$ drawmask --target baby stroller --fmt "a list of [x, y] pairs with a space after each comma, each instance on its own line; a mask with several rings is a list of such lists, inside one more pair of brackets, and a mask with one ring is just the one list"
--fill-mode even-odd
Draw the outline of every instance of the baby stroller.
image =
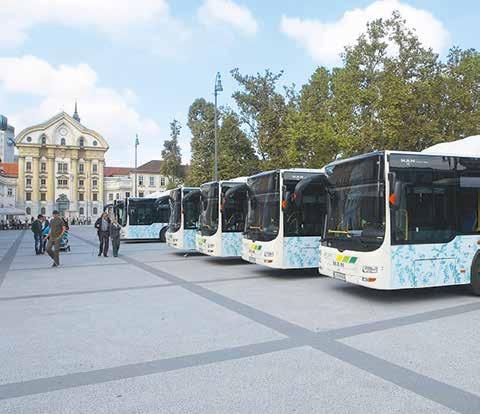
[[66, 251], [70, 252], [71, 249], [69, 243], [69, 235], [68, 230], [65, 230], [60, 241], [60, 251]]

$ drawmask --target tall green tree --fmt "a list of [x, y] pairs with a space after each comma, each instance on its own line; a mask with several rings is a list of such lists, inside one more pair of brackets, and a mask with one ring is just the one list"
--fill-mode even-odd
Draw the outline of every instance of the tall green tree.
[[[258, 159], [250, 141], [240, 127], [240, 122], [237, 115], [233, 111], [220, 108], [218, 115], [219, 165], [219, 178], [223, 180], [252, 174], [258, 171]], [[197, 186], [213, 179], [215, 139], [214, 132], [214, 105], [202, 98], [194, 101], [189, 110], [188, 125], [192, 134], [191, 145], [192, 157], [187, 181], [189, 185]]]
[[335, 115], [335, 126], [337, 138], [343, 156], [380, 149], [391, 148], [402, 150], [418, 150], [439, 141], [439, 118], [441, 82], [441, 66], [437, 55], [430, 49], [423, 47], [415, 33], [407, 29], [404, 20], [395, 11], [389, 19], [378, 19], [368, 24], [365, 34], [361, 35], [355, 45], [346, 48], [343, 57], [344, 67], [333, 69], [332, 86], [332, 110]]
[[331, 73], [325, 67], [318, 67], [307, 84], [302, 87], [298, 96], [290, 99], [296, 103], [289, 106], [289, 112], [287, 118], [284, 136], [288, 143], [288, 165], [294, 167], [318, 168], [333, 160], [339, 151], [339, 146], [336, 139], [334, 124], [334, 118], [331, 107]]
[[284, 72], [274, 73], [267, 69], [264, 74], [258, 73], [254, 76], [248, 75], [242, 75], [238, 69], [234, 69], [230, 72], [241, 88], [241, 90], [234, 92], [233, 97], [239, 109], [239, 117], [247, 132], [249, 138], [263, 162], [263, 167], [280, 167], [286, 165], [288, 160], [286, 156], [287, 142], [284, 136], [284, 121], [287, 114], [287, 104], [284, 95], [278, 92], [278, 82]]
[[164, 140], [164, 148], [162, 151], [162, 157], [163, 163], [161, 164], [160, 173], [167, 177], [167, 188], [171, 189], [176, 187], [183, 181], [183, 172], [181, 164], [181, 151], [178, 140], [180, 135], [181, 127], [180, 123], [175, 118], [170, 124], [170, 140]]
[[201, 184], [212, 180], [214, 165], [214, 150], [215, 146], [214, 127], [214, 105], [202, 98], [194, 100], [189, 109], [187, 124], [192, 134], [191, 143], [191, 162], [186, 182], [190, 185], [197, 186]]

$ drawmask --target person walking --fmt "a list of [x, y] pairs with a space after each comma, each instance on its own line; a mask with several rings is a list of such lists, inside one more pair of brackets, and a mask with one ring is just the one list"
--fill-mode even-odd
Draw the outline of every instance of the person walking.
[[41, 214], [37, 216], [37, 219], [32, 222], [31, 229], [33, 233], [34, 237], [35, 249], [36, 256], [37, 255], [43, 254], [43, 240], [42, 233], [43, 227], [42, 220], [43, 222], [43, 217]]
[[96, 221], [94, 226], [97, 230], [99, 241], [99, 251], [98, 256], [104, 255], [104, 257], [108, 257], [109, 241], [110, 219], [107, 213], [105, 211]]
[[57, 210], [53, 210], [53, 217], [50, 221], [50, 230], [48, 236], [47, 252], [54, 262], [53, 261], [52, 267], [58, 267], [60, 264], [59, 259], [60, 241], [63, 235], [65, 229], [63, 220], [60, 216], [60, 214]]
[[118, 253], [120, 246], [120, 237], [121, 227], [115, 217], [111, 222], [110, 226], [109, 233], [112, 243], [113, 255], [114, 257], [118, 257]]

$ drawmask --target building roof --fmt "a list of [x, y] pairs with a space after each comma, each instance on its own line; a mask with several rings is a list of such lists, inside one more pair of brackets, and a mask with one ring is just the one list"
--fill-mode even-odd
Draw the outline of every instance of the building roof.
[[17, 177], [18, 175], [18, 164], [16, 163], [0, 163], [0, 174], [2, 175], [9, 176], [13, 176]]
[[[137, 173], [155, 173], [159, 174], [161, 165], [164, 162], [161, 160], [152, 160], [138, 167], [136, 170]], [[132, 169], [132, 172], [135, 172], [135, 169]]]
[[134, 169], [127, 167], [106, 167], [108, 166], [104, 167], [104, 175], [105, 177], [109, 177], [123, 175], [129, 175], [129, 173]]

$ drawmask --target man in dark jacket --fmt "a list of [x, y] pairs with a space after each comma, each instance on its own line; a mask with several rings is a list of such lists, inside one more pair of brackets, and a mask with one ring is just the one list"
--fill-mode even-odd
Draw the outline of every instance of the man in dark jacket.
[[44, 249], [43, 248], [44, 246], [42, 238], [43, 224], [43, 217], [42, 215], [38, 215], [37, 219], [32, 222], [32, 224], [31, 229], [34, 235], [35, 249], [36, 255], [39, 255], [44, 253]]
[[110, 232], [109, 230], [110, 237], [112, 242], [113, 254], [114, 257], [118, 257], [118, 253], [120, 246], [121, 231], [121, 227], [118, 223], [116, 219], [114, 218], [111, 223], [110, 226]]
[[97, 230], [99, 241], [99, 252], [98, 256], [104, 255], [104, 257], [108, 257], [109, 241], [110, 219], [107, 213], [105, 211], [96, 221], [94, 226]]

